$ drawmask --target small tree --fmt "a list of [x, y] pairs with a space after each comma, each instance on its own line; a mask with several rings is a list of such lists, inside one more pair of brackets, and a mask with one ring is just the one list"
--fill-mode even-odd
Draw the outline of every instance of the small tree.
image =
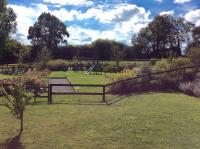
[[4, 86], [0, 87], [0, 93], [1, 97], [0, 99], [0, 103], [4, 105], [10, 109], [12, 114], [18, 119], [20, 120], [20, 132], [22, 132], [23, 128], [24, 119], [23, 119], [25, 107], [31, 98], [31, 97], [27, 91], [25, 85], [23, 84], [22, 73], [22, 63], [24, 54], [22, 49], [20, 47], [18, 55], [19, 57], [19, 62], [18, 66], [20, 70], [19, 77], [13, 81], [12, 81]]
[[19, 80], [18, 83], [16, 83], [8, 87], [3, 88], [2, 86], [0, 90], [1, 98], [1, 103], [10, 109], [12, 114], [18, 119], [20, 120], [20, 133], [23, 129], [23, 127], [24, 119], [23, 119], [25, 107], [29, 100], [30, 100], [30, 96], [26, 92], [25, 88]]
[[196, 47], [195, 47], [188, 49], [187, 54], [187, 55], [192, 63], [195, 65], [198, 65], [196, 66], [200, 65], [200, 48]]
[[119, 65], [120, 61], [124, 58], [124, 54], [125, 55], [123, 50], [120, 49], [120, 45], [119, 45], [115, 43], [112, 47], [112, 57], [116, 62], [116, 63], [119, 68]]
[[39, 69], [43, 69], [46, 68], [48, 62], [51, 58], [51, 52], [49, 52], [49, 51], [46, 47], [44, 48], [43, 48], [39, 54], [38, 59], [38, 65]]

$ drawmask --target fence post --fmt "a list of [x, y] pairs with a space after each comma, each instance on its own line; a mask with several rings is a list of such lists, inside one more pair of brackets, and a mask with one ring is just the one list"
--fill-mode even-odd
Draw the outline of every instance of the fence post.
[[105, 97], [105, 85], [103, 85], [103, 102], [106, 102]]
[[50, 83], [48, 86], [48, 104], [51, 104], [52, 102], [52, 85]]

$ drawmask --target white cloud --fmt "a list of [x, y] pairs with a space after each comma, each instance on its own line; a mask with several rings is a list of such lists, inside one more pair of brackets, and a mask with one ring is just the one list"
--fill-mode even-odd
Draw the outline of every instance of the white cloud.
[[154, 0], [157, 2], [162, 3], [164, 1], [162, 0]]
[[139, 7], [135, 5], [131, 4], [125, 4], [123, 5], [117, 6], [112, 9], [108, 10], [99, 9], [95, 8], [88, 9], [87, 12], [83, 14], [78, 14], [80, 15], [76, 17], [79, 19], [86, 19], [94, 17], [95, 18], [101, 22], [105, 23], [118, 22], [124, 22], [130, 20], [134, 17], [141, 21], [145, 22], [150, 20], [148, 18], [150, 13], [145, 11], [146, 10], [142, 7]]
[[22, 42], [27, 44], [31, 42], [27, 40], [27, 36], [29, 27], [33, 25], [35, 21], [40, 14], [45, 11], [48, 11], [48, 7], [46, 5], [38, 4], [34, 7], [36, 8], [22, 6], [14, 5], [8, 5], [8, 7], [11, 7], [14, 11], [16, 13], [17, 17], [16, 22], [17, 20], [17, 30], [15, 35], [13, 35], [13, 38], [16, 38], [18, 40], [22, 41]]
[[195, 9], [197, 10], [192, 10], [185, 14], [185, 19], [190, 22], [194, 23], [197, 27], [198, 26], [200, 25], [200, 9]]
[[172, 10], [170, 11], [164, 11], [159, 14], [161, 15], [174, 15], [174, 11]]
[[174, 0], [174, 3], [180, 4], [184, 4], [184, 3], [192, 1], [193, 0]]
[[[63, 8], [55, 10], [49, 10], [47, 5], [41, 4], [37, 4], [33, 7], [29, 7], [14, 5], [8, 5], [12, 7], [17, 15], [17, 22], [18, 24], [17, 29], [17, 33], [12, 37], [18, 40], [22, 41], [25, 43], [31, 43], [27, 39], [28, 30], [30, 26], [32, 26], [42, 12], [50, 12], [64, 22], [69, 21], [81, 20], [94, 18], [95, 19], [103, 24], [111, 25], [111, 29], [103, 30], [104, 31], [83, 28], [80, 26], [69, 26], [68, 31], [72, 35], [67, 39], [69, 43], [76, 44], [82, 44], [89, 43], [99, 38], [107, 39], [114, 39], [120, 41], [130, 41], [131, 37], [133, 33], [138, 33], [141, 28], [146, 26], [151, 20], [149, 19], [150, 13], [146, 11], [143, 7], [138, 7], [132, 4], [126, 4], [114, 7], [113, 9], [105, 10], [102, 8], [90, 8], [84, 13], [79, 10], [71, 10], [69, 11]], [[91, 23], [86, 21], [85, 23], [89, 25]]]
[[76, 5], [74, 6], [83, 5], [89, 6], [94, 4], [93, 3], [91, 0], [43, 0], [44, 2], [53, 4], [68, 5]]

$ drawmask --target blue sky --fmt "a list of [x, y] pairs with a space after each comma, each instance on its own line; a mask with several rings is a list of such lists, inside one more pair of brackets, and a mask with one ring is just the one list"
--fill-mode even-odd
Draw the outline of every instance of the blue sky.
[[200, 25], [200, 0], [8, 0], [9, 7], [13, 8], [17, 16], [17, 22], [18, 24], [16, 33], [12, 37], [26, 44], [30, 44], [30, 41], [27, 40], [28, 28], [34, 24], [38, 17], [42, 12], [50, 12], [64, 22], [68, 27], [67, 29], [70, 34], [70, 38], [67, 39], [69, 44], [88, 44], [95, 40], [99, 38], [106, 39], [111, 39], [122, 42], [127, 44], [131, 44], [131, 38], [133, 34], [137, 34], [141, 28], [146, 26], [156, 15], [170, 14], [176, 17], [183, 17], [187, 20], [197, 25]]

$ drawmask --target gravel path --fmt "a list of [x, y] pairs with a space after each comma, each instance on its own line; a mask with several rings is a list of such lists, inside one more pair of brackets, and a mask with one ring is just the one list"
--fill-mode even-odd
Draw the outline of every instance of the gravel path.
[[[75, 92], [75, 89], [73, 87], [69, 86], [53, 86], [52, 89], [53, 94], [54, 92], [59, 93], [68, 93], [71, 92], [69, 93], [73, 92], [71, 93]], [[69, 80], [68, 79], [60, 78], [51, 78], [53, 79], [49, 79], [49, 84], [70, 84]]]

